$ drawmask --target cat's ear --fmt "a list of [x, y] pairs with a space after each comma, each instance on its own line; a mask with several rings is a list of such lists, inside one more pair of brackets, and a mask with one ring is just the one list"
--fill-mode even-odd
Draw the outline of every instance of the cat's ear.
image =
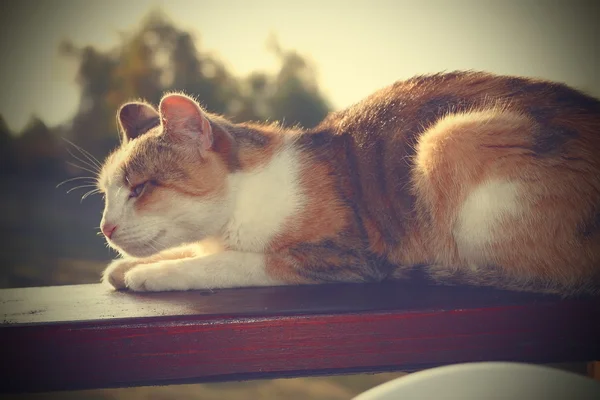
[[169, 138], [178, 142], [194, 141], [199, 143], [201, 151], [207, 151], [212, 147], [213, 141], [213, 134], [210, 122], [195, 100], [183, 94], [169, 94], [162, 98], [159, 106], [159, 110], [163, 126], [163, 133]]
[[122, 142], [126, 142], [135, 138], [147, 132], [152, 128], [160, 124], [160, 115], [152, 106], [142, 102], [131, 102], [123, 105], [117, 112], [117, 121], [120, 127], [122, 138], [121, 136]]

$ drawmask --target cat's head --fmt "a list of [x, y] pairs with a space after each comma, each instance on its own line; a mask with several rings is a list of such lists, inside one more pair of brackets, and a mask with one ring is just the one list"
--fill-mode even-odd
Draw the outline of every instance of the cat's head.
[[231, 207], [227, 177], [229, 170], [226, 153], [232, 149], [233, 142], [225, 130], [210, 121], [209, 117], [193, 99], [181, 94], [168, 94], [161, 100], [158, 110], [148, 104], [140, 102], [126, 103], [116, 114], [122, 137], [122, 145], [107, 158], [101, 171], [99, 185], [105, 197], [105, 206], [101, 223], [101, 228], [111, 246], [124, 254], [138, 257], [147, 256], [172, 246], [196, 241], [217, 234], [228, 221]]

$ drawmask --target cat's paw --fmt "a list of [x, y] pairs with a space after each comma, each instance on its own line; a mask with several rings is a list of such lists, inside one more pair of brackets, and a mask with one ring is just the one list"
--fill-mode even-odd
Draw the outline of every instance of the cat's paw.
[[176, 268], [174, 268], [173, 262], [166, 261], [145, 265], [132, 269], [125, 273], [124, 280], [126, 287], [132, 291], [145, 292], [172, 291], [181, 291], [189, 289], [186, 279], [182, 279]]
[[126, 289], [127, 287], [125, 280], [126, 273], [132, 269], [140, 264], [140, 260], [133, 258], [128, 259], [120, 259], [112, 261], [109, 265], [104, 271], [102, 275], [102, 282], [109, 284], [118, 290]]

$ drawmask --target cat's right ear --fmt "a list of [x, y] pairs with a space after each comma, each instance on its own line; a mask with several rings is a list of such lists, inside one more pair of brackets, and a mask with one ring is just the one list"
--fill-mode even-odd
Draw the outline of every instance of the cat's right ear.
[[154, 127], [160, 125], [160, 115], [151, 105], [141, 102], [131, 102], [123, 105], [117, 112], [117, 121], [121, 131], [121, 139], [123, 144], [130, 140], [134, 139], [147, 132]]

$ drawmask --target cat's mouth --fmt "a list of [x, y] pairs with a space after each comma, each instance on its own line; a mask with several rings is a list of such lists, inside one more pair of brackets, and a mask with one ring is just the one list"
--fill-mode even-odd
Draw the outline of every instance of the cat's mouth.
[[119, 251], [129, 256], [138, 257], [145, 257], [164, 251], [168, 246], [160, 240], [166, 235], [167, 231], [166, 229], [161, 229], [158, 233], [151, 238], [133, 243], [119, 243], [113, 242], [118, 248]]
[[166, 229], [162, 229], [151, 239], [149, 240], [155, 242], [159, 240], [163, 237], [164, 237], [166, 233]]

